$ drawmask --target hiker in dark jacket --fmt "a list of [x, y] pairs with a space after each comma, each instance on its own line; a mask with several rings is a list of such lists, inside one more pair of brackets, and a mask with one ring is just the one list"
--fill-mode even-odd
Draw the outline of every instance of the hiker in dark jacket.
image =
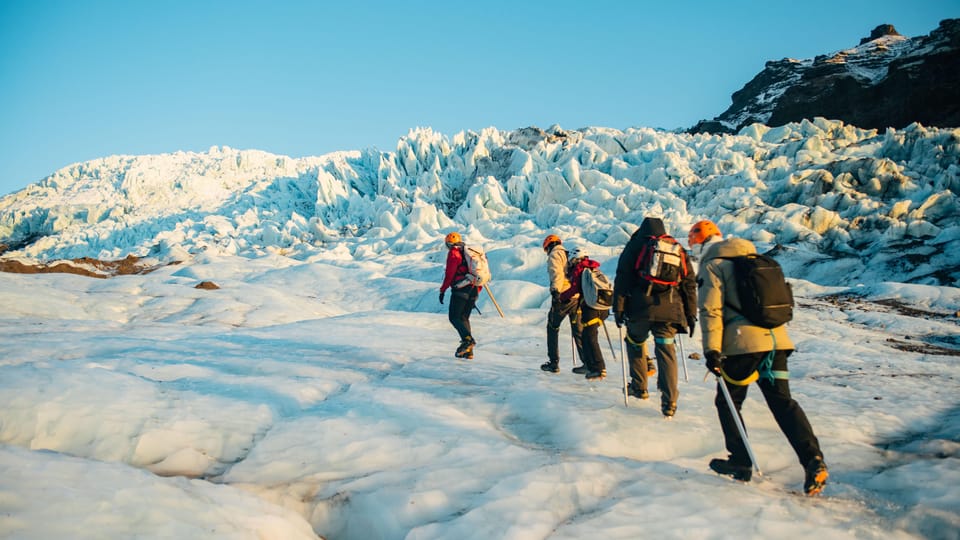
[[654, 284], [640, 276], [637, 269], [637, 260], [650, 238], [665, 235], [666, 231], [662, 219], [647, 217], [625, 246], [619, 258], [614, 284], [614, 300], [613, 309], [616, 323], [619, 328], [626, 323], [627, 331], [626, 340], [631, 374], [630, 394], [645, 400], [648, 396], [648, 369], [644, 343], [652, 333], [654, 340], [654, 349], [657, 362], [657, 385], [661, 395], [661, 412], [666, 417], [672, 417], [676, 411], [679, 394], [677, 374], [677, 359], [675, 341], [678, 332], [693, 332], [696, 319], [696, 278], [691, 264], [686, 256], [682, 257], [685, 273], [677, 286]]
[[725, 381], [718, 381], [715, 402], [728, 454], [728, 459], [712, 459], [709, 465], [714, 471], [744, 481], [750, 481], [753, 464], [719, 384], [725, 384], [739, 416], [750, 383], [756, 381], [774, 418], [791, 445], [805, 471], [804, 491], [810, 496], [822, 491], [829, 474], [818, 441], [802, 408], [790, 395], [787, 360], [794, 348], [785, 324], [770, 329], [755, 325], [739, 312], [741, 308], [732, 262], [722, 258], [754, 254], [757, 250], [750, 241], [738, 238], [723, 239], [718, 227], [708, 219], [695, 224], [688, 234], [688, 244], [693, 251], [695, 245], [702, 252], [699, 265], [699, 303], [702, 339], [707, 368]]
[[464, 244], [459, 233], [452, 232], [445, 236], [445, 244], [448, 249], [445, 270], [444, 279], [440, 287], [439, 300], [443, 305], [446, 290], [450, 287], [452, 291], [448, 314], [449, 320], [459, 334], [461, 341], [455, 353], [458, 358], [472, 359], [475, 342], [471, 332], [470, 316], [482, 287], [475, 286], [465, 277], [469, 271], [463, 252]]

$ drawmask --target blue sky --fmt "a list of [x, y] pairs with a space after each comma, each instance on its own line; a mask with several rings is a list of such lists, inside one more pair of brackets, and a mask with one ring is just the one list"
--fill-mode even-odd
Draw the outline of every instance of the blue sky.
[[413, 0], [352, 2], [0, 0], [0, 195], [16, 191], [70, 164], [115, 154], [155, 154], [181, 150], [204, 151], [215, 145], [261, 150], [296, 157], [372, 147], [389, 152], [412, 127], [430, 127], [447, 135], [492, 126], [507, 130], [533, 125], [687, 128], [701, 119], [716, 117], [730, 105], [730, 98], [770, 60], [811, 57], [857, 45], [877, 24], [891, 23], [905, 36], [927, 35], [941, 19], [960, 17], [960, 0], [672, 1], [524, 1], [449, 2]]

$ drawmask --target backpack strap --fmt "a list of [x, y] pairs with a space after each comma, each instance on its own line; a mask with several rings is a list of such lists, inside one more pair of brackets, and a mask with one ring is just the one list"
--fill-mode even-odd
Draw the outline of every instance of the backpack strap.
[[463, 284], [464, 281], [470, 273], [469, 265], [467, 261], [466, 245], [461, 243], [458, 247], [461, 256], [461, 260], [454, 275], [452, 287], [463, 289], [470, 283]]
[[650, 240], [655, 239], [655, 235], [647, 237], [640, 250], [636, 258], [634, 268], [635, 272], [640, 270], [640, 266], [649, 248]]
[[[747, 319], [742, 313], [742, 308], [738, 309], [725, 300], [724, 302], [724, 306], [735, 312], [736, 316], [729, 319], [731, 322], [739, 318], [742, 319]], [[733, 257], [724, 257], [719, 256], [712, 258], [714, 259], [730, 261], [733, 265]], [[736, 276], [735, 274], [734, 290], [739, 299], [739, 293], [738, 286], [736, 282]], [[727, 320], [724, 320], [724, 324], [726, 324]]]

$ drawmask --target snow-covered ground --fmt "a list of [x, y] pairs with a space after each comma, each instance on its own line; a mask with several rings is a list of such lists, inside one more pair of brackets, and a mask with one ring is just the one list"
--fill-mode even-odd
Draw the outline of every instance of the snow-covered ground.
[[[517, 538], [959, 538], [960, 534], [960, 291], [957, 287], [960, 231], [960, 131], [913, 128], [882, 135], [820, 120], [771, 130], [757, 125], [734, 137], [691, 136], [644, 130], [523, 131], [457, 135], [453, 140], [428, 131], [414, 132], [392, 154], [350, 153], [296, 160], [257, 152], [216, 149], [208, 154], [111, 158], [66, 169], [0, 201], [0, 226], [5, 237], [48, 236], [7, 256], [24, 259], [89, 256], [116, 259], [132, 253], [166, 265], [149, 274], [97, 279], [65, 274], [0, 274], [0, 537], [21, 538]], [[744, 485], [711, 473], [706, 462], [725, 453], [713, 403], [715, 387], [699, 360], [687, 360], [676, 419], [663, 421], [656, 400], [623, 402], [619, 330], [608, 321], [610, 344], [602, 333], [608, 379], [592, 384], [573, 374], [568, 348], [559, 375], [542, 373], [548, 294], [542, 240], [549, 231], [588, 251], [611, 277], [622, 245], [645, 215], [660, 216], [679, 239], [698, 218], [715, 218], [725, 233], [746, 237], [774, 251], [791, 276], [799, 306], [789, 328], [798, 348], [790, 360], [792, 388], [820, 439], [832, 477], [822, 497], [799, 496], [803, 471], [754, 387], [743, 412], [764, 479]], [[457, 337], [436, 297], [444, 261], [443, 234], [453, 229], [487, 249], [494, 277], [492, 288], [507, 317], [501, 319], [485, 293], [473, 320], [478, 347], [472, 362], [453, 358]], [[685, 354], [701, 353], [698, 336], [681, 340]], [[196, 289], [205, 280], [221, 288]]]
[[[329, 538], [632, 538], [647, 535], [672, 538], [779, 537], [858, 538], [956, 538], [960, 530], [960, 409], [957, 396], [960, 290], [943, 287], [878, 283], [857, 297], [796, 280], [800, 308], [790, 327], [799, 349], [790, 362], [793, 389], [820, 438], [832, 475], [824, 496], [814, 500], [796, 494], [803, 472], [754, 387], [745, 406], [745, 418], [765, 479], [745, 485], [714, 475], [705, 463], [724, 453], [713, 401], [714, 386], [700, 361], [688, 360], [676, 419], [663, 421], [655, 399], [623, 403], [621, 368], [604, 341], [609, 377], [595, 384], [569, 372], [572, 358], [565, 354], [562, 374], [543, 374], [547, 289], [533, 281], [494, 281], [494, 293], [508, 317], [501, 319], [485, 295], [473, 320], [479, 343], [474, 361], [453, 359], [457, 338], [436, 298], [439, 252], [376, 263], [318, 256], [310, 261], [213, 257], [144, 275], [99, 280], [77, 276], [0, 274], [0, 334], [5, 345], [0, 385], [0, 536], [15, 538], [89, 537], [296, 538], [319, 534]], [[892, 299], [931, 314], [904, 314], [889, 306]], [[529, 248], [512, 254], [533, 264], [543, 255]], [[701, 352], [697, 340], [683, 339], [685, 353]], [[200, 280], [213, 280], [221, 290], [194, 289]], [[619, 359], [618, 329], [607, 324]], [[924, 344], [953, 347], [948, 356]]]

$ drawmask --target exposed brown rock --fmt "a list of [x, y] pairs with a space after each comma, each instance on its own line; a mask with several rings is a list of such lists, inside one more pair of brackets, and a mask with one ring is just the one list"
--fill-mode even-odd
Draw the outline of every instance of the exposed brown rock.
[[208, 290], [215, 290], [221, 288], [213, 282], [209, 281], [203, 281], [199, 283], [193, 288], [199, 289]]
[[[142, 262], [140, 258], [129, 254], [126, 258], [114, 261], [104, 261], [86, 257], [69, 260], [60, 260], [47, 263], [39, 262], [27, 262], [15, 259], [0, 259], [0, 272], [27, 274], [52, 273], [67, 273], [102, 279], [120, 275], [147, 274], [164, 265], [152, 265]], [[178, 264], [176, 261], [168, 264]]]
[[888, 43], [880, 38], [900, 35], [891, 24], [880, 25], [861, 41], [858, 51], [845, 50], [806, 61], [787, 59], [767, 62], [765, 68], [741, 89], [733, 94], [731, 107], [712, 120], [703, 120], [687, 131], [693, 133], [734, 133], [757, 121], [773, 127], [818, 117], [841, 121], [862, 128], [884, 129], [889, 128], [901, 129], [915, 122], [925, 126], [953, 128], [960, 125], [960, 19], [945, 19], [928, 35]]

